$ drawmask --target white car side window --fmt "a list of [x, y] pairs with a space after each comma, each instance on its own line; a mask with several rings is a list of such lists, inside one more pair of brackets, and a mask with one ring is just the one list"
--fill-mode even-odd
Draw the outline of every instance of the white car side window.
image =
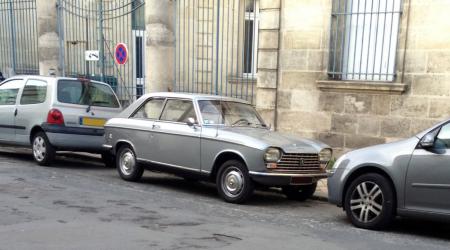
[[13, 79], [15, 80], [8, 81], [0, 85], [0, 105], [15, 105], [17, 97], [19, 90], [23, 85], [23, 80], [21, 79]]

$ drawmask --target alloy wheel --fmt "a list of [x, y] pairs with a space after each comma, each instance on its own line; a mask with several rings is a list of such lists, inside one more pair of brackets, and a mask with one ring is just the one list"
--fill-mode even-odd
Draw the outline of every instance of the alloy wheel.
[[33, 154], [36, 160], [38, 161], [42, 161], [45, 159], [46, 153], [46, 146], [44, 138], [40, 137], [42, 136], [36, 136], [33, 143]]
[[375, 220], [383, 211], [383, 204], [384, 200], [383, 193], [380, 187], [376, 183], [369, 181], [365, 181], [356, 186], [352, 193], [350, 201], [350, 209], [354, 217], [359, 221], [363, 223], [369, 223]]

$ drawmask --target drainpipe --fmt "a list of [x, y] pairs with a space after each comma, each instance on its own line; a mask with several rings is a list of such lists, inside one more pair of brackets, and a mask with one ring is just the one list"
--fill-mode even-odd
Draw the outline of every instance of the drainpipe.
[[282, 12], [283, 4], [284, 0], [280, 0], [279, 27], [278, 44], [278, 48], [277, 69], [277, 75], [276, 86], [275, 91], [276, 89], [275, 97], [274, 126], [274, 130], [277, 131], [278, 127], [278, 92], [279, 84], [281, 80], [281, 41], [282, 33], [281, 35], [282, 27]]

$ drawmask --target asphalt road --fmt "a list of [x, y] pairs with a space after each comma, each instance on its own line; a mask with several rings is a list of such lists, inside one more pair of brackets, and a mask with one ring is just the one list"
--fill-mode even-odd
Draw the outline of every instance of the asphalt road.
[[187, 249], [411, 249], [450, 249], [450, 224], [406, 219], [398, 219], [389, 231], [378, 232], [356, 229], [350, 225], [341, 209], [318, 200], [303, 202], [289, 201], [276, 191], [258, 191], [252, 200], [246, 205], [225, 204], [217, 195], [213, 184], [189, 182], [175, 176], [146, 172], [141, 183], [130, 183], [122, 181], [114, 169], [105, 168], [98, 159], [71, 155], [59, 157], [57, 163], [51, 167], [42, 167], [35, 165], [28, 151], [2, 148], [0, 152], [0, 249]]

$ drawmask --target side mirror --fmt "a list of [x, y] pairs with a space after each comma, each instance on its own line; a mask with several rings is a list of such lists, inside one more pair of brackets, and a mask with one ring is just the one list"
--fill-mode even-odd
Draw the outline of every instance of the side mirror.
[[193, 127], [195, 127], [196, 122], [194, 118], [190, 117], [186, 120], [188, 121], [186, 122], [188, 126]]
[[420, 142], [420, 146], [424, 148], [430, 148], [434, 146], [435, 142], [435, 137], [434, 133], [428, 133], [422, 138]]

